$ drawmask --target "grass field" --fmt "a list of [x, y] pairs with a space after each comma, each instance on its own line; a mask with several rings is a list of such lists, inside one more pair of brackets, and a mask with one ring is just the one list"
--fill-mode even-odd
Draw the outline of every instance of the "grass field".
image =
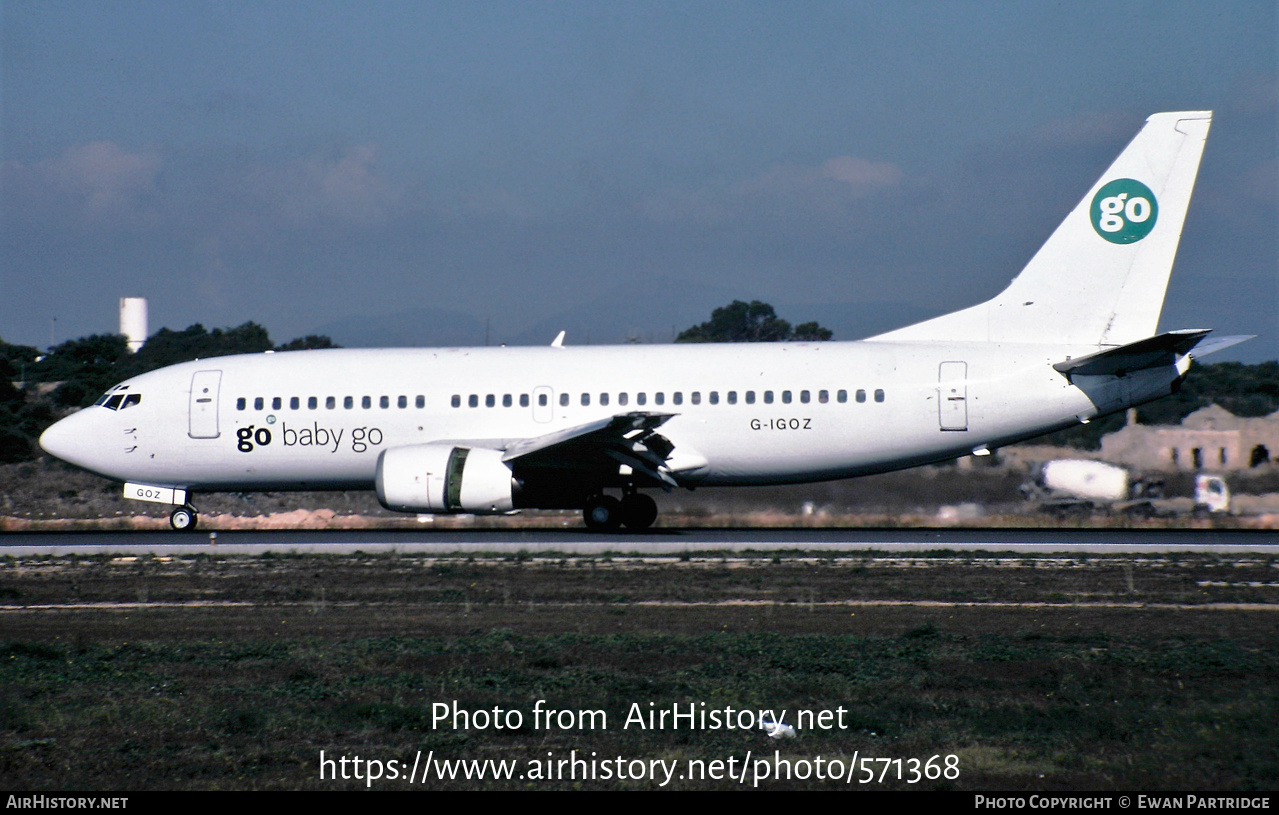
[[[795, 762], [901, 759], [871, 765], [886, 778], [851, 788], [1222, 790], [1274, 789], [1279, 780], [1279, 558], [1194, 556], [1025, 558], [938, 553], [922, 557], [506, 557], [332, 556], [4, 559], [0, 564], [0, 776], [6, 789], [330, 789], [365, 786], [363, 781], [320, 779], [320, 754], [412, 763], [416, 757], [515, 761], [526, 776], [533, 762], [587, 756], [680, 762], [773, 757]], [[844, 726], [802, 728], [793, 740], [770, 742], [759, 729], [623, 727], [633, 704], [645, 711], [651, 709], [778, 710], [838, 711]], [[658, 781], [596, 779], [429, 780], [418, 788], [655, 788]], [[454, 702], [465, 711], [520, 711], [517, 729], [456, 728], [433, 720], [434, 704]], [[556, 710], [605, 712], [608, 727], [534, 727], [536, 701]], [[957, 756], [958, 776], [907, 783], [912, 759]], [[740, 782], [675, 776], [667, 788], [741, 788]], [[812, 778], [762, 782], [768, 788], [829, 788], [834, 782]], [[407, 781], [382, 779], [377, 788], [405, 788]]]

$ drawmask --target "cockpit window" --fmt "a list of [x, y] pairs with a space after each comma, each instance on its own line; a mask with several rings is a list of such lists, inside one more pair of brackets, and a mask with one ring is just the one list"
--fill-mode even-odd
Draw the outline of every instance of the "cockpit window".
[[119, 387], [111, 390], [104, 394], [93, 404], [112, 410], [121, 410], [131, 407], [140, 403], [142, 397], [141, 393], [126, 393], [127, 388]]

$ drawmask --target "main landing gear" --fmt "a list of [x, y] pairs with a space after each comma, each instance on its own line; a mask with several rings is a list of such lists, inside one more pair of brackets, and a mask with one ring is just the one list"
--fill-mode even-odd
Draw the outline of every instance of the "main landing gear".
[[189, 504], [175, 508], [170, 515], [170, 522], [173, 529], [180, 531], [187, 531], [195, 529], [198, 519], [197, 510]]
[[624, 495], [621, 501], [609, 495], [598, 495], [588, 499], [583, 511], [583, 518], [588, 529], [599, 532], [614, 532], [624, 525], [628, 531], [639, 532], [648, 528], [655, 522], [658, 512], [656, 502], [648, 495], [633, 492]]

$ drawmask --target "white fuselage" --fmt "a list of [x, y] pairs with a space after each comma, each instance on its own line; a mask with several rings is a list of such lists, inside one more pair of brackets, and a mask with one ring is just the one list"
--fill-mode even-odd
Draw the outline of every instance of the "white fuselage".
[[380, 451], [433, 442], [456, 442], [494, 448], [633, 410], [674, 414], [660, 430], [674, 445], [670, 464], [684, 485], [781, 484], [863, 475], [938, 461], [1020, 440], [1128, 406], [1121, 400], [1099, 406], [1050, 366], [1066, 357], [1097, 351], [1093, 347], [872, 341], [811, 343], [303, 351], [214, 358], [176, 365], [122, 382], [141, 399], [124, 409], [86, 408], [55, 426], [41, 441], [54, 455], [116, 480], [196, 490], [371, 488]]

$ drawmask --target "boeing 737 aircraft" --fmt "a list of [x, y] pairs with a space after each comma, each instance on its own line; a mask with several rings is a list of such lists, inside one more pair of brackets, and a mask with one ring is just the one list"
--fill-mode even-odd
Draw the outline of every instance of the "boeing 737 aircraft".
[[506, 513], [521, 508], [582, 508], [587, 527], [604, 530], [648, 528], [658, 515], [655, 501], [640, 489], [799, 483], [877, 473], [974, 455], [1175, 393], [1195, 358], [1248, 338], [1208, 339], [1209, 330], [1155, 331], [1211, 119], [1211, 112], [1166, 112], [1154, 115], [1005, 290], [985, 303], [857, 342], [563, 347], [561, 335], [550, 347], [316, 350], [221, 357], [180, 364], [131, 378], [46, 430], [39, 442], [51, 455], [124, 484], [125, 497], [175, 505], [170, 522], [179, 530], [196, 525], [192, 496], [201, 491], [374, 489], [385, 508], [414, 513]]

